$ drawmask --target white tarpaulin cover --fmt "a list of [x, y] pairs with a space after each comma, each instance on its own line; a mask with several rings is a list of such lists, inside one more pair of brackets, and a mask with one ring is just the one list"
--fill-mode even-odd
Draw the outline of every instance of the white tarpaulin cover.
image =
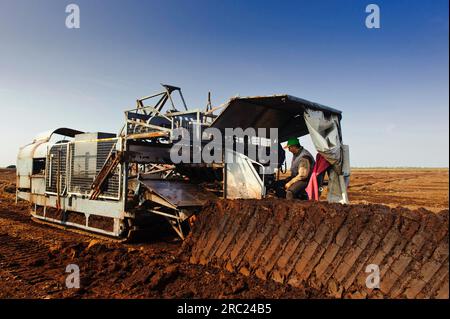
[[339, 136], [339, 125], [340, 125], [338, 116], [334, 114], [327, 116], [321, 111], [306, 109], [304, 114], [304, 118], [314, 145], [317, 151], [332, 165], [332, 169], [329, 175], [328, 194], [327, 200], [331, 202], [348, 203], [348, 199], [344, 175], [349, 176], [349, 163], [343, 163], [349, 157], [344, 155], [344, 147]]

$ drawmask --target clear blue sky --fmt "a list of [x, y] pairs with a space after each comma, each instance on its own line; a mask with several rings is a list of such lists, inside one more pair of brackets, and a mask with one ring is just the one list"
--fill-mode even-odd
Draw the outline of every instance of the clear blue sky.
[[[212, 92], [213, 104], [219, 105], [235, 94], [243, 96], [287, 93], [343, 110], [343, 128], [344, 142], [350, 144], [352, 166], [449, 166], [449, 146], [448, 1], [376, 1], [372, 0], [360, 1], [174, 1], [28, 0], [0, 0], [0, 167], [14, 163], [19, 146], [29, 143], [36, 133], [60, 126], [71, 127], [86, 131], [118, 131], [123, 123], [123, 110], [134, 105], [136, 98], [158, 91], [160, 82], [181, 86], [190, 108], [204, 107], [208, 90]], [[379, 4], [381, 11], [381, 29], [366, 29], [365, 24], [365, 6], [370, 3]], [[65, 7], [70, 3], [78, 4], [81, 11], [81, 29], [65, 28]]]

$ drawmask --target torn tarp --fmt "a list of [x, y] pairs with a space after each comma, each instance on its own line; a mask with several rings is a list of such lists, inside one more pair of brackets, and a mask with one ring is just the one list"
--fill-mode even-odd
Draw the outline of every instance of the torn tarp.
[[[340, 135], [340, 122], [338, 116], [334, 114], [331, 114], [327, 116], [321, 111], [306, 108], [304, 117], [309, 133], [317, 151], [332, 165], [332, 169], [329, 175], [328, 194], [327, 200], [330, 202], [348, 203], [348, 199], [344, 175], [349, 175], [349, 163], [344, 163], [345, 159], [349, 157], [344, 155], [344, 149]], [[347, 172], [344, 172], [344, 168]]]

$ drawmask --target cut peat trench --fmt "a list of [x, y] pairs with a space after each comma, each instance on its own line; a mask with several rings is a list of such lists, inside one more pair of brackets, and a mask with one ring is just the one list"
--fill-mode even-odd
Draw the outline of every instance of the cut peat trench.
[[[341, 208], [323, 203], [308, 203], [232, 201], [208, 205], [195, 226], [193, 236], [199, 239], [198, 246], [190, 238], [180, 252], [180, 244], [154, 241], [132, 245], [116, 244], [45, 225], [33, 223], [28, 212], [29, 206], [20, 201], [16, 206], [14, 194], [2, 191], [0, 184], [0, 298], [215, 298], [318, 298], [331, 297], [438, 298], [448, 296], [448, 211], [439, 212], [435, 217], [423, 209], [416, 211], [379, 205], [354, 205]], [[424, 189], [424, 183], [407, 179], [408, 191], [415, 190], [415, 185], [421, 185], [413, 195], [405, 191], [405, 185], [389, 184], [397, 193], [374, 192], [375, 186], [367, 186], [367, 192], [354, 191], [349, 195], [371, 202], [380, 202], [391, 205], [411, 205], [439, 211], [448, 207], [448, 171], [431, 176], [430, 185], [442, 187], [439, 191]], [[379, 263], [381, 274], [381, 290], [365, 288], [365, 266], [369, 263]], [[72, 263], [79, 265], [82, 289], [65, 289], [65, 267]], [[369, 185], [374, 179], [385, 179], [385, 172], [369, 175], [365, 172], [355, 172], [353, 181]], [[14, 183], [15, 173], [0, 169], [0, 182]], [[188, 263], [191, 256], [202, 260], [203, 265]], [[407, 172], [395, 172], [402, 178]]]
[[[329, 297], [370, 298], [448, 298], [448, 209], [437, 214], [424, 210], [393, 209], [382, 205], [346, 205], [278, 200], [225, 200], [209, 204], [201, 214], [184, 246], [185, 253], [191, 255], [190, 261], [197, 264], [210, 265], [246, 275], [274, 281], [296, 287], [305, 286], [320, 290]], [[380, 272], [380, 289], [366, 288], [366, 267], [371, 264], [378, 265]]]

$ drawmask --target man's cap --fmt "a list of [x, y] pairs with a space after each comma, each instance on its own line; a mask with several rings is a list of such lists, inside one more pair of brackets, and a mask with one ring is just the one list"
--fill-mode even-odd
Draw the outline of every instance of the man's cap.
[[298, 138], [294, 137], [290, 137], [292, 138], [289, 138], [287, 144], [284, 148], [286, 149], [290, 146], [300, 146], [300, 142], [299, 142]]

